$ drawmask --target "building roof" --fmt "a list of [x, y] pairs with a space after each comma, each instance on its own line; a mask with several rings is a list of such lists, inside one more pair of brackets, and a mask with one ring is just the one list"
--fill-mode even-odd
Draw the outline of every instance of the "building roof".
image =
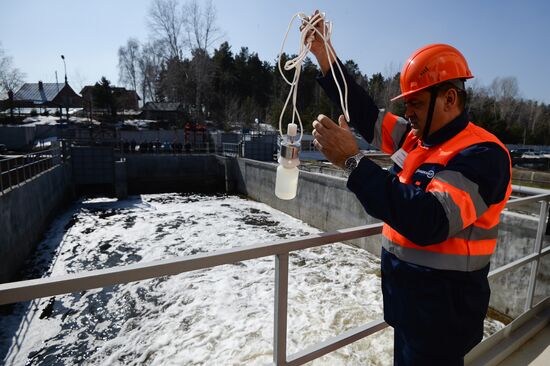
[[135, 90], [127, 89], [123, 87], [113, 87], [112, 89], [114, 94], [122, 96], [128, 98], [137, 98], [137, 100], [141, 100], [141, 99]]
[[80, 93], [83, 97], [87, 94], [92, 92], [94, 86], [92, 85], [86, 85], [88, 86], [84, 86], [80, 92]]
[[142, 110], [145, 111], [162, 111], [166, 112], [181, 111], [181, 103], [163, 102], [148, 102], [143, 106]]
[[14, 101], [33, 101], [39, 103], [47, 103], [52, 101], [59, 93], [63, 89], [65, 85], [64, 83], [42, 83], [25, 83], [14, 95]]
[[[126, 97], [137, 98], [137, 100], [141, 100], [141, 99], [135, 90], [127, 89], [124, 87], [111, 87], [112, 92], [117, 95]], [[83, 87], [80, 93], [83, 97], [86, 97], [93, 92], [94, 85], [88, 85]]]

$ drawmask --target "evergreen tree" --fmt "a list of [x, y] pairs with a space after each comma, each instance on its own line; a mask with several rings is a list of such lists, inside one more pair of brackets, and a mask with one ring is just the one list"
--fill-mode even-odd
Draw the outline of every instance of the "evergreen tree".
[[95, 84], [92, 90], [92, 92], [94, 107], [97, 108], [104, 109], [107, 113], [113, 117], [116, 117], [117, 113], [117, 101], [112, 89], [111, 82], [107, 78], [103, 76], [100, 81]]

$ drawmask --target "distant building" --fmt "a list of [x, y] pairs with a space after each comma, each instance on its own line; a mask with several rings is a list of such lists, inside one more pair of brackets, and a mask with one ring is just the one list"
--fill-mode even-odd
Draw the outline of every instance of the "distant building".
[[182, 103], [153, 102], [147, 102], [143, 107], [141, 117], [145, 119], [149, 119], [161, 121], [176, 122], [183, 122], [185, 115], [185, 111]]
[[13, 94], [13, 99], [12, 103], [14, 108], [81, 108], [83, 103], [82, 98], [71, 88], [69, 84], [59, 83], [44, 83], [40, 81], [37, 83], [25, 83], [17, 92]]
[[[111, 90], [116, 99], [117, 105], [117, 109], [122, 110], [139, 110], [139, 102], [141, 99], [135, 90], [128, 90], [123, 87], [112, 87]], [[88, 112], [93, 102], [93, 90], [94, 86], [88, 85], [83, 88], [80, 92], [84, 101], [84, 109]]]
[[117, 99], [118, 104], [120, 109], [129, 110], [139, 110], [139, 102], [141, 99], [135, 90], [128, 90], [122, 87], [113, 87], [113, 93]]

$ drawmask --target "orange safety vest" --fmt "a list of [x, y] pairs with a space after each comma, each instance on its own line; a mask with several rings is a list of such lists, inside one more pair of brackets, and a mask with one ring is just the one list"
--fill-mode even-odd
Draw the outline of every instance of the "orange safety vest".
[[[503, 200], [488, 207], [479, 194], [477, 184], [469, 180], [459, 172], [444, 169], [435, 174], [425, 191], [434, 194], [443, 206], [449, 220], [449, 235], [446, 240], [432, 245], [422, 246], [415, 244], [385, 223], [383, 229], [384, 242], [383, 247], [403, 261], [436, 269], [466, 271], [479, 270], [487, 265], [496, 246], [500, 215], [512, 191], [511, 182], [509, 182], [506, 194]], [[447, 141], [435, 146], [422, 146], [421, 141], [410, 131], [401, 148], [408, 154], [404, 161], [402, 171], [398, 173], [399, 181], [405, 184], [412, 184], [412, 177], [420, 165], [432, 163], [446, 166], [451, 159], [464, 149], [475, 144], [490, 142], [496, 143], [508, 152], [505, 146], [492, 134], [470, 122], [465, 129]], [[383, 125], [395, 126], [394, 116], [387, 113]], [[391, 141], [382, 141], [389, 145]]]

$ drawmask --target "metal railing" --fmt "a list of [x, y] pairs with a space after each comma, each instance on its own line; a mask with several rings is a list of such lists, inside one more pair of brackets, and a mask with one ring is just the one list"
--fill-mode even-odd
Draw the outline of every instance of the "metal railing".
[[[218, 251], [211, 253], [136, 264], [55, 277], [0, 284], [0, 305], [46, 297], [170, 275], [274, 255], [275, 262], [274, 336], [273, 355], [274, 365], [301, 365], [379, 331], [388, 326], [382, 319], [375, 320], [363, 325], [349, 330], [337, 336], [316, 344], [306, 349], [288, 356], [286, 347], [289, 252], [306, 249], [337, 242], [367, 237], [381, 233], [383, 224], [374, 224], [274, 242]], [[550, 247], [542, 249], [545, 230], [550, 194], [546, 193], [529, 197], [510, 200], [507, 204], [508, 209], [526, 204], [542, 201], [535, 243], [534, 252], [513, 262], [498, 268], [490, 272], [489, 279], [501, 276], [521, 266], [534, 262], [531, 272], [527, 299], [525, 308], [530, 309], [533, 305], [534, 292], [539, 262], [542, 257], [550, 253]]]
[[223, 143], [222, 146], [222, 154], [223, 156], [234, 157], [239, 157], [242, 155], [241, 151], [242, 147], [242, 143]]
[[0, 194], [12, 187], [17, 186], [27, 181], [37, 175], [57, 165], [61, 162], [61, 152], [59, 148], [55, 148], [34, 153], [10, 157], [0, 160]]
[[208, 141], [199, 141], [191, 143], [160, 141], [139, 141], [141, 142], [123, 140], [111, 138], [112, 139], [102, 139], [98, 140], [89, 138], [62, 139], [67, 145], [80, 146], [103, 147], [111, 147], [116, 153], [123, 154], [178, 154], [201, 153], [210, 153], [213, 149], [213, 145]]

